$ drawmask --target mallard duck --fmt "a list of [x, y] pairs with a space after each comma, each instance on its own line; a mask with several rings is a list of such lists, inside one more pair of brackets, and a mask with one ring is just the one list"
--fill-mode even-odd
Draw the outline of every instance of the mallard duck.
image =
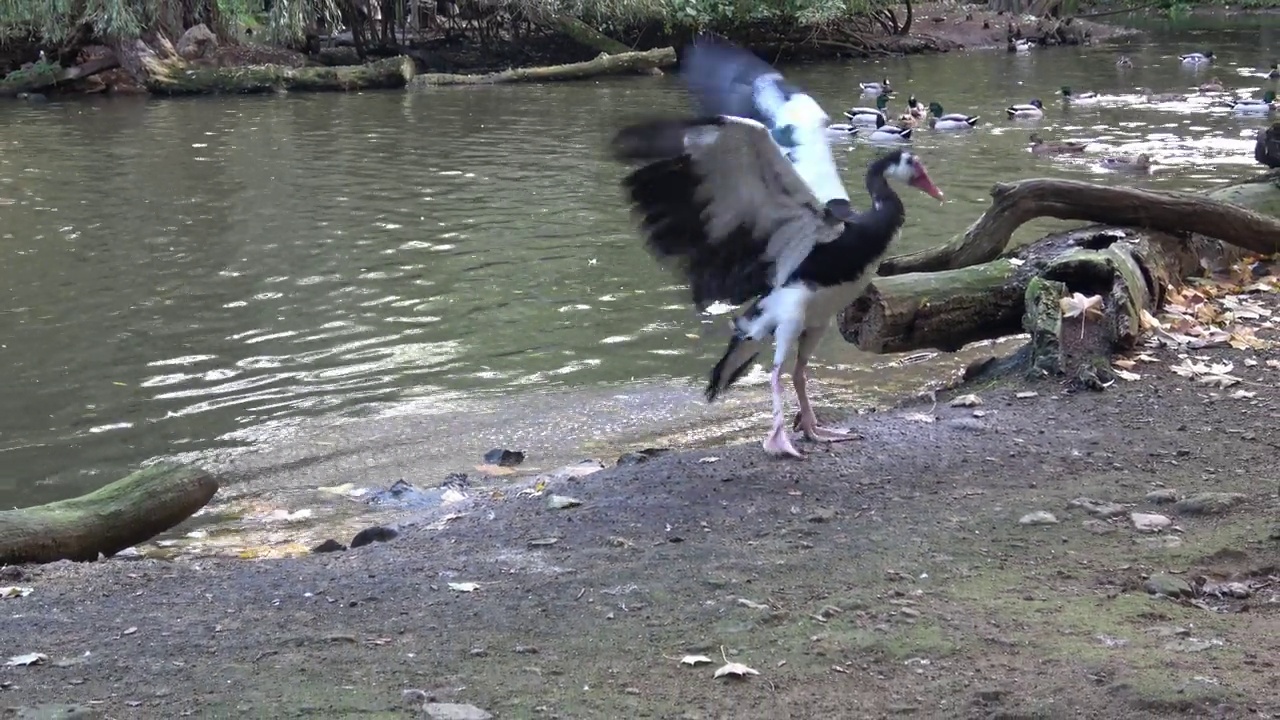
[[1039, 118], [1043, 116], [1043, 103], [1038, 99], [1032, 99], [1028, 104], [1017, 104], [1009, 106], [1005, 111], [1010, 119], [1022, 119]]
[[1076, 105], [1095, 104], [1101, 100], [1101, 96], [1096, 92], [1089, 92], [1074, 94], [1069, 86], [1062, 86], [1060, 92], [1065, 102]]
[[1273, 80], [1280, 79], [1280, 64], [1274, 62], [1270, 67], [1270, 71], [1267, 75], [1268, 78]]
[[929, 106], [930, 116], [928, 121], [930, 127], [939, 130], [961, 130], [972, 129], [978, 122], [980, 116], [968, 116], [957, 113], [945, 114], [942, 106], [936, 102], [931, 102]]
[[834, 123], [827, 126], [827, 133], [832, 136], [849, 137], [857, 135], [860, 129], [858, 126], [846, 123]]
[[1269, 90], [1264, 93], [1262, 100], [1251, 98], [1243, 98], [1237, 99], [1231, 102], [1231, 107], [1234, 112], [1244, 114], [1264, 114], [1272, 112], [1276, 107], [1276, 91]]
[[886, 123], [882, 118], [877, 124], [876, 129], [867, 137], [874, 142], [894, 142], [909, 141], [913, 132], [912, 128], [906, 127], [906, 128]]
[[1194, 65], [1207, 64], [1212, 63], [1215, 59], [1213, 51], [1207, 51], [1203, 53], [1196, 52], [1180, 55], [1179, 58], [1181, 63]]
[[1077, 141], [1063, 141], [1047, 142], [1038, 134], [1034, 133], [1030, 135], [1031, 151], [1035, 154], [1060, 154], [1083, 153], [1089, 143]]
[[889, 81], [886, 77], [882, 82], [860, 82], [859, 85], [864, 96], [872, 95], [877, 96], [883, 94], [892, 92], [891, 86]]
[[1224, 87], [1219, 78], [1215, 77], [1209, 82], [1198, 86], [1198, 90], [1203, 93], [1224, 92]]
[[909, 128], [915, 128], [919, 127], [921, 120], [911, 113], [909, 112], [900, 115], [895, 122], [898, 127]]
[[923, 119], [927, 114], [925, 106], [918, 100], [916, 96], [910, 95], [907, 104], [910, 115], [917, 119]]
[[1015, 53], [1025, 54], [1030, 52], [1034, 45], [1033, 41], [1025, 39], [1011, 39], [1008, 42], [1007, 48], [1008, 52]]
[[1137, 155], [1124, 155], [1104, 156], [1099, 162], [1104, 167], [1115, 171], [1144, 173], [1149, 171], [1151, 167], [1151, 161], [1149, 156], [1144, 153]]
[[888, 103], [888, 94], [882, 92], [877, 98], [875, 107], [853, 107], [843, 113], [850, 122], [856, 125], [876, 126], [877, 122], [886, 120], [885, 110]]
[[1174, 93], [1154, 93], [1150, 88], [1140, 88], [1139, 92], [1147, 102], [1155, 103], [1168, 102], [1183, 102], [1187, 100], [1187, 96]]
[[1116, 67], [1121, 68], [1132, 68], [1134, 65], [1130, 58], [1126, 55], [1121, 55], [1115, 63]]

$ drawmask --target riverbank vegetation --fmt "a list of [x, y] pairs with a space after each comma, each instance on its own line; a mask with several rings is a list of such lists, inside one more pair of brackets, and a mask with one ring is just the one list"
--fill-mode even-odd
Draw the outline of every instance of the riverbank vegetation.
[[[1051, 43], [1089, 42], [1089, 29], [1062, 32], [1071, 21], [1054, 18], [1063, 0], [996, 0], [990, 6], [887, 0], [758, 0], [740, 4], [717, 0], [107, 0], [97, 3], [0, 0], [0, 96], [50, 90], [147, 90], [167, 93], [180, 78], [189, 87], [188, 72], [266, 64], [288, 67], [352, 65], [401, 56], [413, 59], [415, 73], [498, 73], [511, 68], [590, 61], [600, 56], [681, 46], [699, 32], [714, 30], [775, 60], [915, 53], [1003, 43], [1008, 35], [1049, 38]], [[299, 85], [323, 90], [328, 74], [303, 72], [309, 79]], [[401, 83], [394, 74], [355, 87], [395, 86]], [[234, 83], [221, 76], [208, 91], [236, 91]], [[276, 70], [268, 76], [292, 77], [298, 74]], [[332, 80], [333, 90], [348, 87]]]

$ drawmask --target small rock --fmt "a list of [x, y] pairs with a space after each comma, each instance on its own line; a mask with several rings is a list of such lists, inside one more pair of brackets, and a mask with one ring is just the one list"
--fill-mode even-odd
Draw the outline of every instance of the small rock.
[[502, 467], [513, 467], [522, 463], [525, 459], [525, 453], [521, 451], [516, 451], [500, 448], [494, 448], [487, 452], [483, 458], [485, 463], [495, 465]]
[[1177, 513], [1187, 515], [1213, 515], [1225, 513], [1241, 503], [1246, 499], [1246, 495], [1240, 493], [1206, 492], [1190, 496], [1176, 502], [1173, 509]]
[[1095, 519], [1092, 519], [1083, 521], [1083, 526], [1091, 533], [1097, 535], [1104, 535], [1113, 533], [1117, 531], [1116, 527], [1107, 522]]
[[1221, 647], [1224, 645], [1223, 641], [1215, 639], [1208, 639], [1186, 638], [1169, 642], [1164, 645], [1164, 649], [1171, 651], [1193, 653], [1200, 652], [1217, 647]]
[[481, 658], [488, 657], [487, 649], [480, 647], [469, 649], [468, 655], [471, 657]]
[[1164, 488], [1151, 491], [1144, 496], [1144, 500], [1150, 503], [1157, 504], [1164, 504], [1177, 502], [1179, 498], [1178, 492], [1173, 489]]
[[553, 494], [548, 497], [548, 507], [551, 509], [566, 509], [582, 505], [582, 501], [573, 497]]
[[407, 689], [402, 692], [402, 702], [411, 708], [417, 709], [421, 709], [427, 700], [427, 694], [424, 690], [418, 689]]
[[983, 404], [982, 399], [975, 394], [965, 394], [952, 399], [949, 404], [952, 407], [976, 407]]
[[826, 508], [821, 508], [816, 510], [807, 517], [807, 521], [811, 523], [825, 523], [833, 521], [837, 514], [834, 509]]
[[399, 535], [399, 532], [393, 528], [385, 526], [375, 526], [361, 531], [354, 537], [350, 543], [350, 548], [353, 549], [376, 542], [385, 542], [393, 539]]
[[1052, 513], [1045, 511], [1036, 511], [1028, 514], [1021, 517], [1018, 522], [1021, 525], [1027, 526], [1036, 525], [1049, 525], [1058, 524], [1059, 520]]
[[546, 547], [554, 545], [559, 542], [559, 537], [547, 537], [545, 538], [540, 538], [529, 540], [527, 544], [530, 547]]
[[348, 549], [347, 546], [331, 538], [326, 540], [312, 549], [312, 553], [326, 553], [331, 552], [344, 551]]
[[1014, 394], [1017, 399], [1028, 399], [1038, 397], [1038, 392], [1034, 391], [1021, 391]]
[[433, 720], [490, 720], [493, 716], [489, 713], [469, 704], [443, 703], [427, 703], [423, 709], [427, 717]]
[[1157, 514], [1143, 513], [1134, 512], [1130, 514], [1130, 518], [1135, 528], [1141, 532], [1157, 532], [1165, 528], [1169, 527], [1172, 523], [1171, 519], [1165, 516]]
[[1073, 500], [1068, 503], [1068, 507], [1083, 509], [1091, 515], [1104, 519], [1122, 516], [1128, 511], [1125, 507], [1117, 503], [1093, 500], [1093, 499], [1081, 497]]
[[531, 646], [517, 645], [515, 648], [515, 652], [518, 654], [539, 654], [539, 649], [535, 646]]
[[642, 464], [650, 460], [672, 452], [671, 448], [646, 448], [638, 451], [626, 453], [618, 458], [616, 465], [621, 466]]
[[1135, 542], [1144, 547], [1153, 550], [1164, 550], [1178, 548], [1183, 544], [1182, 538], [1176, 535], [1170, 534], [1160, 534], [1155, 536], [1135, 538]]
[[1189, 583], [1182, 578], [1167, 574], [1156, 574], [1147, 579], [1143, 584], [1144, 590], [1150, 594], [1157, 595], [1163, 595], [1174, 598], [1183, 597], [1191, 597], [1195, 594]]
[[1211, 583], [1207, 583], [1202, 589], [1202, 594], [1238, 599], [1248, 599], [1252, 594], [1251, 588], [1247, 585], [1241, 582], [1233, 582]]

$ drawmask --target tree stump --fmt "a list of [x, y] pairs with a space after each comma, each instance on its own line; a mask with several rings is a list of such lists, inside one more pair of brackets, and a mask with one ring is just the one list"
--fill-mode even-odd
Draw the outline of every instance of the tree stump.
[[[933, 348], [954, 352], [969, 343], [1028, 332], [1032, 338], [1024, 358], [1036, 370], [1068, 374], [1088, 387], [1101, 387], [1110, 381], [1110, 357], [1134, 347], [1143, 333], [1143, 312], [1156, 313], [1168, 288], [1203, 272], [1205, 264], [1227, 266], [1250, 253], [1268, 255], [1280, 251], [1280, 221], [1249, 208], [1280, 208], [1280, 175], [1266, 176], [1201, 195], [1105, 187], [1074, 181], [1036, 179], [992, 188], [993, 205], [965, 232], [939, 248], [887, 259], [865, 294], [840, 315], [841, 335], [864, 351], [883, 353]], [[1052, 235], [1000, 258], [1014, 231], [1025, 222], [1041, 216], [1106, 223]], [[1088, 298], [1089, 308], [1077, 308]]]

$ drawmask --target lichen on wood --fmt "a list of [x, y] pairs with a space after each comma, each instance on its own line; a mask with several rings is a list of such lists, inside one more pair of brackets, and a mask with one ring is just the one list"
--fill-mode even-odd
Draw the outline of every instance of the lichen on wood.
[[64, 560], [91, 561], [102, 555], [109, 556], [153, 537], [176, 526], [206, 505], [218, 490], [218, 482], [208, 473], [195, 467], [163, 464], [146, 467], [87, 495], [38, 506], [0, 511], [0, 564], [43, 563]]
[[456, 85], [479, 85], [509, 83], [577, 80], [628, 73], [639, 69], [667, 67], [676, 63], [677, 57], [674, 48], [667, 47], [647, 51], [615, 54], [602, 54], [590, 61], [560, 65], [512, 69], [504, 71], [479, 75], [465, 75], [442, 73], [425, 73], [413, 78], [411, 87], [426, 87]]

